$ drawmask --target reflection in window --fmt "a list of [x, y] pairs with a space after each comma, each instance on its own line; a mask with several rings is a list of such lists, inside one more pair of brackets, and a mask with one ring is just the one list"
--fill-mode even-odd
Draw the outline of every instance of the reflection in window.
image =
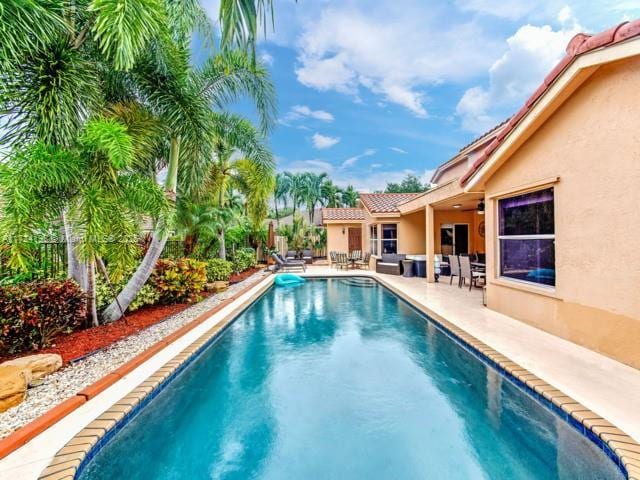
[[378, 255], [378, 229], [376, 224], [370, 226], [370, 251], [372, 255]]
[[500, 272], [501, 276], [529, 282], [551, 286], [555, 286], [555, 240], [554, 217], [554, 192], [553, 188], [541, 190], [499, 200], [499, 220]]
[[382, 224], [382, 253], [393, 254], [397, 253], [397, 224]]

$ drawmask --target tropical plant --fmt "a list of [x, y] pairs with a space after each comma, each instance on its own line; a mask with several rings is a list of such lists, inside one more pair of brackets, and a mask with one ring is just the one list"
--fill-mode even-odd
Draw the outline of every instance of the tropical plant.
[[[98, 313], [112, 302], [115, 294], [124, 286], [129, 275], [120, 277], [118, 281], [107, 282], [105, 278], [99, 277], [96, 283], [96, 300]], [[149, 305], [154, 305], [158, 303], [160, 299], [160, 294], [153, 285], [147, 283], [141, 290], [131, 303], [127, 310], [131, 312], [135, 311], [144, 306]]]
[[285, 172], [280, 172], [276, 174], [275, 180], [275, 184], [273, 194], [274, 200], [275, 216], [278, 227], [279, 225], [280, 216], [278, 210], [278, 203], [282, 201], [285, 212], [287, 209], [287, 200], [290, 192], [291, 182], [290, 178]]
[[343, 206], [348, 207], [355, 208], [357, 205], [359, 196], [357, 192], [351, 184], [346, 189], [342, 191], [341, 198]]
[[48, 345], [55, 336], [61, 333], [70, 332], [81, 327], [87, 319], [87, 304], [85, 295], [77, 284], [69, 279], [65, 281], [45, 281], [26, 283], [15, 286], [0, 287], [0, 356], [31, 350], [36, 350]]
[[198, 300], [205, 287], [207, 280], [207, 263], [188, 258], [184, 258], [175, 261], [163, 259], [158, 261], [156, 268], [153, 273], [152, 284], [159, 293], [161, 301], [165, 303], [173, 303], [192, 302]]
[[256, 263], [256, 252], [251, 248], [236, 249], [231, 255], [231, 260], [234, 272], [243, 272], [251, 268], [255, 267]]
[[323, 204], [330, 208], [338, 208], [342, 206], [342, 190], [338, 187], [329, 179], [325, 179], [322, 183], [321, 187], [323, 202]]
[[232, 213], [224, 209], [220, 209], [209, 202], [199, 202], [186, 199], [179, 199], [177, 206], [176, 220], [177, 234], [184, 236], [184, 256], [191, 256], [200, 242], [204, 242], [205, 247], [215, 240], [220, 229], [225, 227], [224, 226]]
[[323, 183], [328, 180], [327, 174], [323, 173], [319, 174], [311, 172], [305, 172], [303, 175], [301, 194], [302, 193], [302, 201], [306, 204], [309, 220], [312, 225], [314, 223], [315, 209], [317, 205], [322, 205], [324, 201], [323, 190]]
[[233, 263], [229, 261], [218, 258], [207, 260], [207, 265], [206, 269], [207, 273], [207, 279], [209, 282], [220, 281], [228, 281], [233, 271]]

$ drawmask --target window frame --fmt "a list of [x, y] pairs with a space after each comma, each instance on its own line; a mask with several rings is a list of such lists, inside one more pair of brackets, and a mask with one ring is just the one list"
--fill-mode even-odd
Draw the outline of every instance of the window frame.
[[[369, 224], [369, 247], [371, 255], [378, 256], [378, 243], [379, 239], [378, 234], [378, 224]], [[375, 235], [373, 235], [374, 229], [375, 231]]]
[[[494, 215], [495, 213], [496, 255], [495, 259], [496, 267], [496, 277], [501, 281], [544, 290], [555, 292], [557, 285], [557, 272], [556, 267], [557, 263], [555, 258], [556, 246], [556, 189], [554, 184], [544, 184], [525, 190], [510, 192], [494, 198], [495, 202]], [[530, 193], [539, 192], [546, 190], [553, 190], [553, 218], [554, 234], [501, 235], [500, 230], [501, 218], [500, 201], [525, 195]], [[503, 275], [502, 254], [502, 240], [552, 240], [554, 247], [554, 270], [556, 273], [556, 278], [553, 285], [515, 278]]]
[[[384, 223], [379, 225], [381, 226], [380, 230], [380, 241], [381, 243], [380, 254], [384, 253], [384, 242], [395, 242], [395, 254], [399, 253], [398, 252], [398, 223]], [[385, 226], [391, 226], [395, 227], [396, 234], [394, 239], [384, 239], [384, 232]]]

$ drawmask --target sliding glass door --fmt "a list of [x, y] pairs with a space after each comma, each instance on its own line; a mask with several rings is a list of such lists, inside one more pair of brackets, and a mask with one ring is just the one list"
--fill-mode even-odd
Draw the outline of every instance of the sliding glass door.
[[440, 229], [441, 247], [441, 253], [444, 255], [450, 255], [455, 254], [457, 255], [469, 253], [469, 224], [442, 224]]

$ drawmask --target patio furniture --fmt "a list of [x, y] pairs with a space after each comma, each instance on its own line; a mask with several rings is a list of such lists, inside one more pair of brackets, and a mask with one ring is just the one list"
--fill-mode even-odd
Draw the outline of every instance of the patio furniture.
[[305, 261], [306, 264], [312, 264], [313, 260], [313, 253], [311, 249], [304, 249], [302, 255], [302, 260]]
[[306, 272], [306, 267], [305, 262], [301, 260], [297, 260], [289, 258], [283, 259], [277, 253], [273, 253], [272, 256], [276, 262], [277, 269], [287, 270], [299, 268]]
[[361, 260], [362, 258], [362, 251], [360, 250], [353, 250], [350, 254], [350, 259], [354, 261]]
[[337, 267], [337, 254], [335, 251], [331, 251], [330, 254], [330, 266], [333, 267]]
[[469, 291], [473, 286], [477, 286], [477, 278], [485, 278], [485, 273], [477, 271], [471, 269], [471, 263], [469, 257], [463, 256], [459, 256], [460, 266], [460, 274], [461, 282], [459, 285], [460, 288], [468, 279], [469, 281]]
[[354, 265], [358, 268], [363, 269], [367, 269], [367, 271], [370, 267], [369, 262], [370, 264], [370, 261], [371, 253], [367, 252], [364, 255], [362, 259], [354, 261]]
[[403, 272], [403, 277], [414, 277], [413, 268], [414, 261], [410, 259], [404, 259], [402, 260]]
[[342, 269], [348, 269], [351, 263], [347, 254], [345, 253], [338, 253], [336, 254], [337, 262], [337, 268]]
[[287, 251], [285, 258], [290, 259], [296, 259], [297, 257], [297, 252], [293, 251]]
[[460, 275], [460, 264], [457, 256], [453, 255], [448, 256], [450, 271], [450, 285], [452, 284], [453, 278], [453, 277], [457, 276], [458, 277], [458, 281], [459, 287], [461, 282]]
[[396, 275], [402, 275], [402, 267], [401, 262], [407, 257], [403, 254], [382, 254], [381, 258], [377, 259], [376, 266], [376, 272], [380, 273]]

